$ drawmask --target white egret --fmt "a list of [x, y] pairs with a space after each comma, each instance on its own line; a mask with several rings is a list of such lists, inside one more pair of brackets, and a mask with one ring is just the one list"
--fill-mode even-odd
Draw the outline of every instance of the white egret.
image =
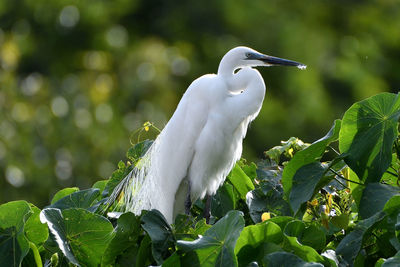
[[176, 110], [170, 120], [141, 160], [131, 173], [118, 185], [110, 199], [114, 201], [123, 192], [123, 209], [138, 214], [143, 210], [158, 209], [171, 224], [176, 215], [190, 210], [191, 203], [200, 198], [204, 198], [206, 194], [213, 195], [242, 155], [242, 141], [245, 136], [249, 123], [256, 118], [262, 106], [265, 94], [265, 85], [262, 77], [258, 71], [251, 67], [280, 65], [289, 66], [295, 66], [302, 69], [307, 67], [303, 64], [293, 61], [265, 55], [247, 47], [237, 47], [230, 50], [221, 60], [217, 74], [207, 74], [197, 79], [190, 85], [180, 101]]

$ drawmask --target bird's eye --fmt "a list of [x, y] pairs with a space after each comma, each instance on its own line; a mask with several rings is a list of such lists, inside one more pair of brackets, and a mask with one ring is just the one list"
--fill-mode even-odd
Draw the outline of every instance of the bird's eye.
[[249, 52], [248, 52], [245, 54], [247, 58], [251, 58], [252, 56], [253, 55]]

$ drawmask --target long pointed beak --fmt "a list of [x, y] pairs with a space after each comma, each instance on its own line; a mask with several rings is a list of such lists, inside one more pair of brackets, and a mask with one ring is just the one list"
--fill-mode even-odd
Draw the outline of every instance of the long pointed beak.
[[274, 65], [291, 66], [295, 66], [301, 69], [305, 69], [306, 67], [306, 65], [302, 63], [290, 60], [280, 58], [266, 55], [262, 55], [259, 59], [269, 65]]
[[248, 59], [259, 60], [265, 63], [266, 65], [271, 66], [281, 65], [282, 66], [294, 66], [299, 68], [300, 69], [305, 69], [307, 66], [305, 64], [298, 62], [281, 58], [271, 56], [258, 53], [253, 53], [249, 55]]

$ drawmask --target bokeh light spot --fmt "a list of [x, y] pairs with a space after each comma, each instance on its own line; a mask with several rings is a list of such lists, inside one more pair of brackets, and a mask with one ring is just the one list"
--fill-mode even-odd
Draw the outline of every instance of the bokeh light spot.
[[84, 129], [88, 128], [92, 123], [92, 117], [90, 113], [87, 109], [81, 108], [80, 108], [76, 110], [74, 118], [75, 124], [78, 127]]
[[126, 46], [128, 41], [128, 33], [124, 26], [118, 25], [114, 25], [107, 31], [106, 35], [106, 39], [109, 45], [116, 48], [120, 48]]
[[93, 70], [104, 70], [108, 68], [108, 62], [107, 58], [106, 53], [99, 51], [92, 51], [84, 53], [83, 62], [85, 68]]
[[70, 5], [71, 6], [67, 6], [62, 9], [59, 16], [59, 21], [62, 26], [67, 28], [71, 28], [75, 26], [76, 26], [79, 21], [80, 16], [78, 8], [76, 6]]
[[2, 67], [7, 70], [14, 70], [17, 65], [19, 60], [20, 54], [18, 47], [15, 42], [11, 41], [7, 41], [2, 45], [1, 50], [1, 55], [0, 59], [2, 64]]
[[14, 105], [12, 110], [11, 115], [14, 120], [18, 122], [22, 122], [26, 121], [31, 117], [31, 113], [27, 104], [20, 102]]
[[29, 75], [23, 80], [22, 79], [21, 87], [22, 93], [28, 96], [32, 96], [36, 94], [40, 89], [42, 87], [43, 81], [42, 75], [38, 73], [33, 73]]
[[56, 151], [55, 155], [57, 162], [55, 168], [55, 173], [58, 179], [61, 180], [67, 180], [71, 178], [72, 172], [72, 166], [71, 162], [72, 160], [72, 156], [68, 149], [64, 148], [61, 148]]
[[63, 117], [67, 115], [69, 110], [68, 102], [63, 97], [59, 96], [53, 99], [51, 103], [51, 109], [54, 115], [58, 117]]
[[69, 180], [67, 179], [71, 178], [72, 172], [72, 167], [70, 162], [61, 160], [62, 161], [57, 161], [57, 163], [55, 169], [55, 173], [58, 179], [59, 178], [61, 180]]
[[112, 121], [111, 120], [113, 116], [113, 111], [110, 105], [106, 104], [101, 104], [96, 107], [95, 115], [97, 120], [98, 121], [102, 123], [106, 123], [110, 121]]
[[13, 165], [9, 165], [6, 170], [6, 179], [8, 183], [15, 187], [20, 187], [25, 183], [25, 179], [24, 174], [21, 169]]

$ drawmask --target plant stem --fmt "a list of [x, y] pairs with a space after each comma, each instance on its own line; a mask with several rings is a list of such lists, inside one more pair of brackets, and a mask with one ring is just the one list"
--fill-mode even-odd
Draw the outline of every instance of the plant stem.
[[328, 147], [338, 155], [340, 155], [340, 153], [333, 148], [333, 147], [329, 145]]
[[335, 177], [334, 178], [335, 180], [344, 187], [348, 189], [351, 189], [349, 187], [344, 184], [339, 180]]
[[346, 180], [346, 181], [360, 185], [365, 186], [364, 184], [354, 181], [348, 179], [343, 176], [335, 171], [333, 168], [329, 168], [329, 170], [333, 172], [334, 174], [338, 176], [342, 179]]
[[43, 266], [41, 258], [38, 250], [35, 244], [31, 242], [29, 242], [30, 250], [31, 248], [34, 256], [34, 259], [37, 267], [41, 267]]

